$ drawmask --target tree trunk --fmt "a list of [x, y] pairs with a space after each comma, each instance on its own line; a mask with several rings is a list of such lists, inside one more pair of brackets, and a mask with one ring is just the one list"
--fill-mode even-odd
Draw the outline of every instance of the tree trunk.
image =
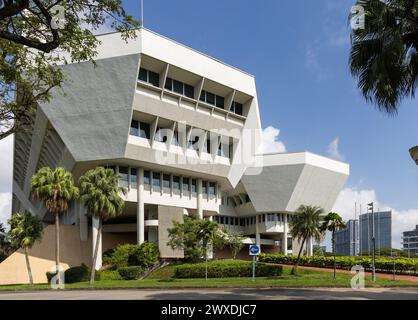
[[207, 253], [208, 249], [207, 251], [208, 245], [206, 241], [205, 248], [205, 279], [207, 282], [208, 276], [208, 255]]
[[25, 257], [26, 261], [27, 269], [29, 277], [30, 284], [33, 285], [33, 279], [32, 272], [29, 259], [28, 250], [26, 246], [24, 249], [25, 253]]
[[59, 268], [60, 260], [60, 242], [59, 223], [59, 214], [55, 214], [55, 219], [56, 237], [56, 252], [55, 256], [57, 272], [59, 271], [58, 268]]
[[296, 273], [297, 275], [297, 270], [300, 258], [303, 248], [305, 242], [307, 238], [307, 236], [305, 236], [302, 241], [298, 255], [296, 263], [292, 269], [291, 274], [295, 275]]
[[332, 243], [333, 249], [334, 265], [334, 281], [336, 278], [336, 260], [335, 243], [335, 229], [333, 229], [332, 234]]
[[90, 284], [94, 284], [95, 277], [95, 273], [96, 269], [95, 268], [97, 260], [99, 245], [101, 235], [102, 231], [102, 223], [100, 217], [99, 219], [99, 223], [98, 232], [97, 232], [95, 248], [94, 249], [93, 262], [91, 270]]

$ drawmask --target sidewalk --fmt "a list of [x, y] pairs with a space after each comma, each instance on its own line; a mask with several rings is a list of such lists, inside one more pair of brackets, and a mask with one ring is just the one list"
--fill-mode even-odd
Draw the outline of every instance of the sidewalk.
[[[402, 275], [396, 274], [395, 276], [395, 280], [403, 280], [407, 281], [416, 282], [418, 283], [418, 276], [408, 275]], [[310, 267], [308, 266], [298, 266], [298, 268], [308, 270], [320, 271], [333, 273], [335, 269], [331, 268]], [[393, 279], [393, 274], [384, 273], [380, 273], [376, 272], [376, 277], [379, 278], [389, 279]], [[336, 269], [337, 273], [340, 273], [351, 274], [351, 272], [347, 270], [341, 269]], [[365, 275], [371, 277], [373, 273], [369, 272], [365, 272]], [[290, 265], [286, 265], [282, 264], [282, 266], [292, 266]]]

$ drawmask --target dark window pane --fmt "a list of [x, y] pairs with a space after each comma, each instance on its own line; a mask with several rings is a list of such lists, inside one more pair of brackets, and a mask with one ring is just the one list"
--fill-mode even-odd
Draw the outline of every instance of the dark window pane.
[[176, 80], [173, 80], [173, 91], [179, 94], [183, 95], [183, 83]]
[[203, 90], [202, 90], [199, 100], [205, 102], [206, 100], [206, 92]]
[[170, 188], [170, 175], [166, 174], [164, 174], [163, 177], [163, 187], [166, 188]]
[[247, 203], [251, 201], [248, 195], [246, 195], [246, 201]]
[[165, 89], [172, 91], [172, 80], [171, 78], [167, 78], [166, 81], [165, 85]]
[[219, 221], [220, 219], [220, 224], [224, 224], [224, 217], [222, 216], [218, 218], [220, 218]]
[[235, 110], [234, 112], [239, 115], [243, 115], [243, 105], [239, 103], [235, 102]]
[[130, 135], [139, 136], [139, 122], [136, 120], [132, 120], [131, 123], [130, 131]]
[[149, 71], [149, 83], [150, 83], [155, 86], [158, 87], [159, 87], [159, 74], [155, 73], [151, 71]]
[[150, 125], [147, 123], [142, 123], [141, 121], [140, 125], [140, 129], [139, 136], [144, 138], [149, 139], [150, 135]]
[[207, 153], [211, 153], [211, 140], [209, 139], [207, 139], [206, 144], [206, 151]]
[[209, 105], [210, 104], [214, 105], [215, 103], [215, 95], [209, 92], [206, 92], [206, 101]]
[[119, 167], [119, 172], [120, 186], [124, 187], [128, 187], [128, 167]]
[[196, 179], [192, 179], [192, 192], [196, 192]]
[[147, 70], [142, 68], [140, 68], [139, 77], [138, 76], [139, 80], [146, 82], [148, 82], [147, 75]]
[[186, 84], [184, 84], [184, 95], [190, 98], [194, 98], [194, 87]]
[[214, 182], [210, 182], [209, 185], [209, 194], [211, 195], [215, 195], [216, 188], [216, 184]]
[[190, 179], [188, 178], [183, 178], [183, 190], [185, 191], [189, 191], [189, 187]]
[[207, 181], [202, 181], [202, 193], [207, 193]]
[[153, 180], [152, 178], [153, 182], [152, 181], [153, 185], [154, 186], [160, 187], [160, 173], [153, 172]]
[[173, 188], [177, 190], [181, 189], [180, 188], [180, 178], [177, 176], [173, 176]]
[[133, 188], [137, 188], [137, 180], [138, 182], [137, 175], [137, 170], [136, 168], [132, 168], [130, 169], [131, 175], [130, 174], [131, 183], [131, 187]]
[[220, 96], [216, 96], [216, 106], [223, 109], [224, 107], [224, 98]]
[[172, 145], [179, 146], [179, 134], [177, 130], [175, 132], [174, 130], [173, 137], [171, 143]]
[[144, 171], [144, 184], [149, 185], [150, 183], [150, 171]]

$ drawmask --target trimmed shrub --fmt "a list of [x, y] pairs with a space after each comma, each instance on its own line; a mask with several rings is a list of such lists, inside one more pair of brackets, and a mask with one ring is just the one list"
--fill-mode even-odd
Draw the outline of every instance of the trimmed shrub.
[[160, 255], [158, 247], [154, 244], [148, 242], [144, 242], [135, 249], [133, 254], [130, 255], [128, 259], [128, 265], [133, 266], [140, 266], [144, 268], [149, 268], [155, 265], [158, 260]]
[[118, 269], [120, 268], [129, 266], [129, 257], [135, 254], [139, 246], [135, 244], [124, 244], [116, 247], [111, 255], [111, 260], [110, 258], [111, 264], [115, 266], [114, 267]]
[[122, 278], [122, 279], [127, 280], [135, 280], [139, 278], [144, 272], [145, 271], [143, 267], [139, 266], [129, 266], [127, 267], [122, 267], [118, 269], [118, 272]]
[[[244, 277], [252, 277], [252, 262], [239, 260], [220, 260], [216, 261], [208, 261], [208, 278], [221, 278]], [[175, 268], [175, 278], [205, 278], [206, 263], [202, 262], [200, 263], [192, 263], [180, 265]], [[280, 276], [282, 273], [282, 267], [278, 265], [257, 262], [256, 269], [256, 277], [267, 277]]]
[[123, 279], [120, 274], [117, 270], [105, 270], [100, 272], [100, 280], [121, 280]]

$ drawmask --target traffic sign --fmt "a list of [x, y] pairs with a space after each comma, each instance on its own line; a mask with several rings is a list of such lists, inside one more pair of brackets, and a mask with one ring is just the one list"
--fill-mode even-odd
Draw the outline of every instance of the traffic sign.
[[260, 246], [258, 245], [250, 245], [249, 248], [249, 255], [252, 256], [258, 256], [261, 252]]

